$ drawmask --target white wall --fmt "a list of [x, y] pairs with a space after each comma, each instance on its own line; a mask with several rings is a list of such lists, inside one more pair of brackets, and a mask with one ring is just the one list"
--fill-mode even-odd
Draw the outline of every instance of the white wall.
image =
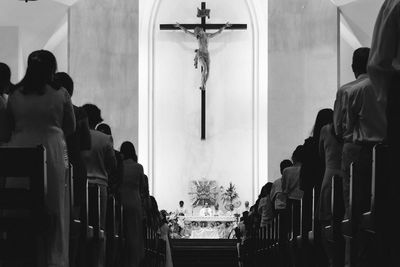
[[0, 62], [6, 63], [10, 67], [12, 75], [11, 79], [14, 83], [18, 81], [18, 74], [19, 42], [19, 28], [16, 26], [0, 26], [0, 34], [1, 38], [0, 45]]
[[[159, 31], [159, 23], [199, 23], [195, 10], [201, 4], [195, 0], [165, 1], [140, 1], [139, 34], [140, 38], [139, 75], [140, 90], [139, 95], [139, 135], [140, 157], [150, 178], [152, 190], [161, 208], [174, 209], [181, 198], [189, 204], [189, 187], [192, 180], [204, 178], [217, 181], [218, 185], [227, 186], [231, 181], [237, 186], [242, 202], [254, 199], [258, 191], [261, 178], [260, 174], [267, 174], [267, 121], [265, 120], [267, 107], [266, 65], [267, 16], [267, 7], [264, 1], [227, 0], [221, 1], [207, 1], [207, 7], [211, 9], [211, 23], [247, 23], [249, 28], [245, 31], [227, 31], [210, 41], [211, 70], [207, 91], [207, 141], [200, 141], [200, 72], [193, 67], [194, 50], [197, 46], [196, 40], [180, 31]], [[261, 42], [263, 51], [259, 54]]]
[[296, 146], [304, 143], [304, 139], [310, 136], [317, 113], [321, 108], [332, 108], [337, 88], [338, 52], [337, 9], [329, 0], [269, 0], [269, 62], [268, 99], [269, 114], [268, 118], [269, 128], [269, 177], [271, 181], [280, 177], [279, 163], [284, 159], [290, 158]]
[[138, 17], [138, 1], [132, 0], [120, 0], [116, 1], [102, 0], [86, 0], [77, 2], [70, 10], [70, 41], [69, 51], [70, 61], [70, 72], [75, 82], [75, 92], [72, 100], [78, 105], [89, 103], [96, 104], [101, 109], [104, 122], [110, 125], [113, 133], [115, 147], [118, 149], [123, 141], [131, 141], [137, 148], [138, 140]]
[[[12, 66], [12, 78], [13, 82], [17, 82], [22, 78], [25, 73], [26, 64], [28, 55], [35, 50], [42, 49], [47, 49], [53, 52], [57, 58], [61, 70], [66, 71], [68, 67], [67, 52], [67, 32], [63, 35], [62, 41], [51, 47], [46, 47], [46, 45], [55, 33], [59, 30], [59, 25], [64, 23], [67, 19], [66, 15], [68, 10], [68, 6], [54, 1], [38, 1], [25, 3], [24, 1], [2, 0], [0, 3], [0, 26], [5, 29], [8, 27], [12, 28], [14, 32], [17, 32], [17, 36], [7, 38], [9, 33], [5, 33], [0, 36], [2, 36], [0, 47], [9, 46], [8, 50], [4, 48], [1, 53], [7, 54], [8, 60]], [[7, 53], [11, 48], [14, 52]]]
[[340, 6], [340, 84], [342, 85], [355, 79], [351, 67], [353, 51], [360, 47], [370, 47], [376, 18], [383, 1], [384, 0], [358, 0], [342, 6]]

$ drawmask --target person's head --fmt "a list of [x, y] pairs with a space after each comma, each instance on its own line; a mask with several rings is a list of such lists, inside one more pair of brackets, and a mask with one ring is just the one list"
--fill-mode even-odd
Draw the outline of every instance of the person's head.
[[6, 93], [6, 92], [11, 84], [10, 80], [11, 78], [11, 71], [8, 65], [4, 63], [0, 62], [0, 94]]
[[72, 97], [74, 89], [74, 84], [72, 79], [67, 73], [63, 72], [57, 72], [55, 75], [55, 82], [60, 86], [65, 88], [71, 97]]
[[273, 183], [269, 182], [267, 183], [262, 187], [259, 197], [259, 199], [265, 197], [270, 194], [270, 193]]
[[302, 163], [304, 158], [304, 150], [303, 145], [299, 145], [299, 147], [298, 145], [292, 155], [292, 160], [294, 164], [298, 163]]
[[166, 210], [162, 210], [160, 211], [161, 221], [163, 223], [168, 223], [167, 218], [168, 214]]
[[182, 207], [184, 206], [184, 201], [180, 200], [182, 201], [179, 201], [179, 206]]
[[327, 108], [319, 111], [316, 118], [313, 130], [313, 137], [318, 143], [320, 136], [320, 134], [322, 127], [333, 122], [333, 110], [328, 108]]
[[366, 47], [363, 47], [356, 49], [353, 54], [352, 69], [354, 73], [356, 78], [360, 75], [363, 74], [367, 73], [367, 66], [369, 57], [370, 49], [371, 48]]
[[138, 159], [135, 148], [133, 144], [134, 143], [128, 142], [130, 141], [126, 141], [121, 144], [120, 151], [123, 155], [124, 159], [131, 159], [135, 162], [139, 161], [138, 160]]
[[249, 211], [244, 211], [242, 214], [242, 218], [245, 219], [249, 216]]
[[86, 104], [81, 107], [84, 109], [88, 116], [89, 127], [92, 129], [95, 129], [96, 125], [103, 121], [102, 117], [101, 116], [101, 111], [96, 105], [92, 104]]
[[197, 38], [199, 38], [203, 33], [204, 35], [204, 31], [202, 27], [195, 27], [194, 32], [194, 33], [196, 37]]
[[109, 125], [105, 123], [101, 123], [96, 126], [96, 130], [101, 132], [107, 135], [112, 135], [111, 129]]
[[248, 208], [249, 206], [249, 201], [245, 201], [244, 206], [245, 204], [245, 208]]
[[283, 170], [288, 167], [291, 167], [293, 164], [291, 160], [287, 159], [283, 160], [280, 164], [280, 170], [281, 174], [283, 174]]
[[22, 92], [25, 94], [29, 94], [33, 93], [42, 94], [44, 91], [46, 85], [49, 85], [58, 90], [59, 86], [54, 83], [54, 77], [57, 70], [57, 61], [54, 55], [50, 52], [46, 50], [38, 50], [33, 52], [29, 55], [26, 73], [24, 77], [17, 87], [23, 87]]

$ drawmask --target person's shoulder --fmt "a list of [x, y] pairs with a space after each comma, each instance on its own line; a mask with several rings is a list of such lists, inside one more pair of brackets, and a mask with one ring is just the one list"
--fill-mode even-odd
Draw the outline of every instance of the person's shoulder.
[[341, 86], [338, 90], [338, 94], [344, 94], [351, 88], [356, 84], [358, 83], [358, 82], [357, 78], [356, 80], [351, 81]]
[[86, 111], [85, 112], [84, 108], [76, 106], [77, 105], [73, 105], [75, 116], [76, 114], [77, 119], [84, 119], [88, 117]]
[[332, 124], [328, 124], [324, 125], [321, 129], [321, 136], [325, 135], [331, 132], [332, 130]]
[[107, 143], [112, 141], [111, 136], [105, 134], [97, 130], [95, 130], [91, 129], [90, 131], [92, 136], [97, 139], [103, 141], [101, 142], [105, 142]]
[[273, 183], [273, 186], [276, 186], [280, 184], [282, 180], [282, 176], [280, 176], [280, 177], [276, 179]]

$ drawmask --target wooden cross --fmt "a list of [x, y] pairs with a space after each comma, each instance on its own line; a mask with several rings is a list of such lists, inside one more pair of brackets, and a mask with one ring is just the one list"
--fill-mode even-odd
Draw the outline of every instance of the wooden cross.
[[[201, 9], [197, 8], [197, 17], [201, 17], [201, 24], [181, 24], [184, 28], [189, 29], [194, 29], [197, 27], [201, 27], [204, 31], [209, 30], [217, 30], [223, 27], [225, 24], [206, 24], [206, 18], [210, 18], [210, 9], [206, 9], [206, 3], [202, 1], [201, 5]], [[201, 140], [206, 140], [206, 91], [201, 89]], [[160, 30], [181, 30], [175, 26], [177, 24], [160, 24]], [[233, 24], [227, 29], [234, 30], [243, 30], [247, 29], [247, 24]]]

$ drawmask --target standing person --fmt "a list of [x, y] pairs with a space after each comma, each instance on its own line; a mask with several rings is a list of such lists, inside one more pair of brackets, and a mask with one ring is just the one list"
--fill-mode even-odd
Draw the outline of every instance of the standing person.
[[[400, 64], [400, 35], [399, 31], [400, 23], [400, 0], [385, 0], [380, 10], [375, 24], [368, 65], [368, 72], [372, 83], [378, 96], [378, 100], [386, 103], [387, 135], [387, 141], [389, 148], [389, 169], [386, 173], [398, 173], [398, 164], [400, 161], [400, 132], [399, 128], [400, 122]], [[400, 235], [398, 225], [398, 220], [393, 220], [393, 212], [392, 208], [389, 204], [381, 215], [381, 220], [387, 222], [387, 227], [381, 230], [383, 241], [379, 246], [381, 254], [386, 253], [380, 259], [387, 259], [381, 265], [392, 266], [398, 265], [398, 252], [400, 249], [398, 239]], [[385, 194], [383, 202], [388, 203], [399, 203], [400, 197], [398, 191], [400, 180], [395, 176], [391, 176], [385, 181], [387, 190]]]
[[348, 218], [349, 214], [350, 181], [350, 165], [357, 159], [360, 147], [353, 142], [353, 130], [347, 122], [349, 102], [349, 95], [358, 88], [365, 86], [368, 78], [367, 69], [367, 65], [369, 54], [369, 49], [364, 47], [357, 49], [353, 52], [352, 69], [355, 76], [356, 80], [344, 85], [338, 90], [334, 107], [334, 122], [335, 132], [339, 138], [343, 140], [343, 145], [341, 167], [343, 174], [343, 193], [345, 208], [345, 218]]
[[[282, 190], [286, 197], [287, 220], [288, 222], [287, 229], [293, 229], [294, 234], [297, 235], [300, 233], [299, 224], [293, 223], [299, 219], [300, 219], [300, 201], [303, 197], [304, 192], [300, 188], [300, 173], [304, 156], [303, 145], [298, 145], [292, 155], [293, 166], [285, 168], [282, 175]], [[301, 258], [297, 250], [293, 248], [288, 248], [289, 256], [287, 261], [294, 265], [299, 264]], [[290, 213], [291, 209], [294, 213]]]
[[9, 117], [11, 138], [7, 146], [34, 146], [41, 144], [46, 148], [47, 170], [47, 189], [46, 204], [48, 209], [55, 218], [55, 228], [50, 230], [44, 238], [44, 262], [39, 263], [39, 266], [49, 266], [68, 267], [69, 225], [69, 207], [65, 200], [68, 193], [66, 186], [68, 161], [65, 137], [75, 131], [75, 117], [70, 97], [67, 91], [54, 83], [54, 77], [57, 67], [56, 59], [50, 51], [40, 50], [29, 54], [26, 74], [9, 98], [7, 109]]
[[299, 182], [300, 178], [300, 170], [302, 165], [303, 157], [303, 145], [298, 145], [292, 155], [292, 159], [293, 165], [284, 169], [282, 176], [282, 191], [286, 195], [288, 199], [300, 200], [303, 196], [303, 192], [300, 188]]
[[[322, 183], [317, 214], [322, 227], [329, 225], [332, 220], [331, 202], [332, 182], [332, 177], [335, 175], [342, 177], [341, 164], [341, 157], [343, 144], [336, 135], [334, 129], [333, 122], [324, 126], [321, 130], [319, 145], [320, 158], [325, 159], [325, 171]], [[344, 265], [344, 239], [339, 242], [330, 243], [325, 235], [324, 236], [325, 231], [322, 231], [322, 243], [329, 260], [329, 267], [339, 267]]]
[[[315, 212], [317, 212], [319, 207], [315, 208], [314, 209], [313, 201], [318, 205], [319, 201], [319, 196], [324, 175], [325, 167], [325, 163], [319, 155], [319, 145], [320, 135], [322, 127], [333, 122], [333, 110], [325, 108], [319, 111], [316, 118], [312, 134], [312, 136], [306, 139], [304, 145], [304, 158], [300, 174], [300, 187], [304, 192], [302, 211], [302, 232], [304, 237], [306, 234], [313, 229], [313, 221], [314, 223], [314, 227], [315, 241], [313, 247], [307, 251], [316, 255], [314, 258], [316, 264], [320, 266], [324, 266], [329, 263], [322, 246], [320, 236], [321, 228], [316, 217], [315, 221], [312, 215], [313, 207]], [[307, 264], [311, 264], [310, 257], [305, 257]], [[313, 197], [313, 189], [314, 191], [314, 200]]]
[[[81, 155], [82, 151], [90, 149], [91, 143], [88, 119], [86, 112], [83, 109], [73, 105], [76, 123], [76, 130], [70, 135], [66, 139], [69, 160], [72, 165], [72, 174], [74, 186], [74, 207], [71, 207], [71, 211], [72, 219], [81, 218], [85, 218], [86, 192], [87, 173], [85, 164]], [[76, 240], [75, 244], [70, 243], [70, 267], [77, 266], [79, 261], [84, 261], [85, 254], [85, 250], [81, 240]], [[61, 86], [66, 89], [71, 98], [74, 91], [74, 84], [72, 78], [67, 73], [59, 72], [55, 76], [55, 81]]]
[[7, 123], [6, 109], [7, 99], [6, 95], [8, 92], [11, 84], [10, 80], [11, 76], [11, 71], [7, 64], [0, 62], [0, 146], [2, 142], [6, 141], [7, 136], [5, 136], [7, 133], [6, 127]]
[[[279, 231], [279, 260], [280, 266], [287, 266], [288, 264], [286, 256], [289, 228], [288, 230], [289, 221], [287, 205], [287, 194], [283, 193], [282, 186], [282, 176], [280, 178], [276, 179], [273, 183], [270, 194], [272, 204], [274, 205], [275, 214], [279, 215], [280, 222]], [[292, 160], [286, 159], [280, 162], [280, 171], [281, 175], [283, 175], [284, 170], [289, 167], [293, 166]]]
[[[119, 196], [118, 194], [119, 188], [122, 182], [123, 168], [123, 160], [122, 153], [119, 151], [114, 149], [115, 156], [116, 158], [117, 166], [114, 172], [109, 174], [109, 182], [108, 180], [109, 192], [112, 194], [119, 200]], [[101, 123], [96, 126], [96, 130], [110, 136], [113, 141], [113, 139], [111, 129], [109, 125], [105, 123]]]
[[[273, 203], [275, 211], [279, 212], [286, 209], [286, 194], [283, 193], [282, 188], [282, 176], [280, 178], [276, 179], [273, 183], [270, 194], [272, 203]], [[292, 160], [286, 159], [280, 163], [280, 171], [281, 175], [283, 175], [283, 171], [287, 168], [293, 166]]]
[[260, 201], [259, 202], [258, 208], [258, 212], [261, 216], [260, 228], [261, 227], [265, 227], [269, 224], [270, 224], [274, 216], [274, 211], [273, 206], [270, 195], [271, 189], [273, 184], [272, 182], [268, 182], [267, 184], [262, 187], [259, 197]]
[[187, 211], [185, 207], [184, 206], [184, 201], [180, 200], [182, 201], [179, 201], [179, 206], [176, 211], [176, 214], [179, 216], [185, 216], [187, 213]]
[[139, 164], [134, 145], [130, 142], [127, 141], [122, 143], [120, 150], [123, 158], [123, 172], [122, 183], [120, 189], [121, 200], [124, 210], [124, 217], [125, 221], [124, 223], [126, 231], [126, 249], [124, 255], [124, 266], [129, 267], [138, 267], [144, 256], [143, 221], [143, 217], [141, 195], [140, 193], [145, 182], [144, 181], [143, 166]]
[[[89, 185], [89, 187], [94, 187], [98, 186], [100, 190], [100, 228], [106, 230], [107, 191], [109, 174], [114, 172], [116, 168], [116, 159], [113, 147], [113, 143], [111, 137], [101, 132], [95, 130], [95, 126], [102, 121], [100, 108], [92, 104], [86, 104], [82, 106], [88, 116], [91, 139], [91, 149], [89, 150], [83, 151], [82, 155], [86, 166]], [[93, 252], [93, 260], [96, 267], [101, 267], [105, 266], [106, 240], [104, 239], [95, 244]]]
[[[354, 172], [353, 181], [354, 189], [352, 214], [356, 226], [355, 245], [358, 252], [354, 262], [363, 266], [376, 266], [379, 262], [375, 252], [378, 250], [377, 243], [374, 237], [363, 230], [360, 221], [363, 213], [369, 211], [371, 206], [371, 190], [372, 168], [373, 158], [372, 154], [374, 146], [382, 142], [386, 136], [386, 127], [385, 104], [377, 97], [376, 92], [368, 78], [364, 81], [363, 86], [358, 87], [349, 95], [348, 118], [347, 123], [353, 131], [353, 143], [359, 147], [359, 151], [358, 156], [354, 163]], [[377, 179], [382, 179], [379, 175]]]

